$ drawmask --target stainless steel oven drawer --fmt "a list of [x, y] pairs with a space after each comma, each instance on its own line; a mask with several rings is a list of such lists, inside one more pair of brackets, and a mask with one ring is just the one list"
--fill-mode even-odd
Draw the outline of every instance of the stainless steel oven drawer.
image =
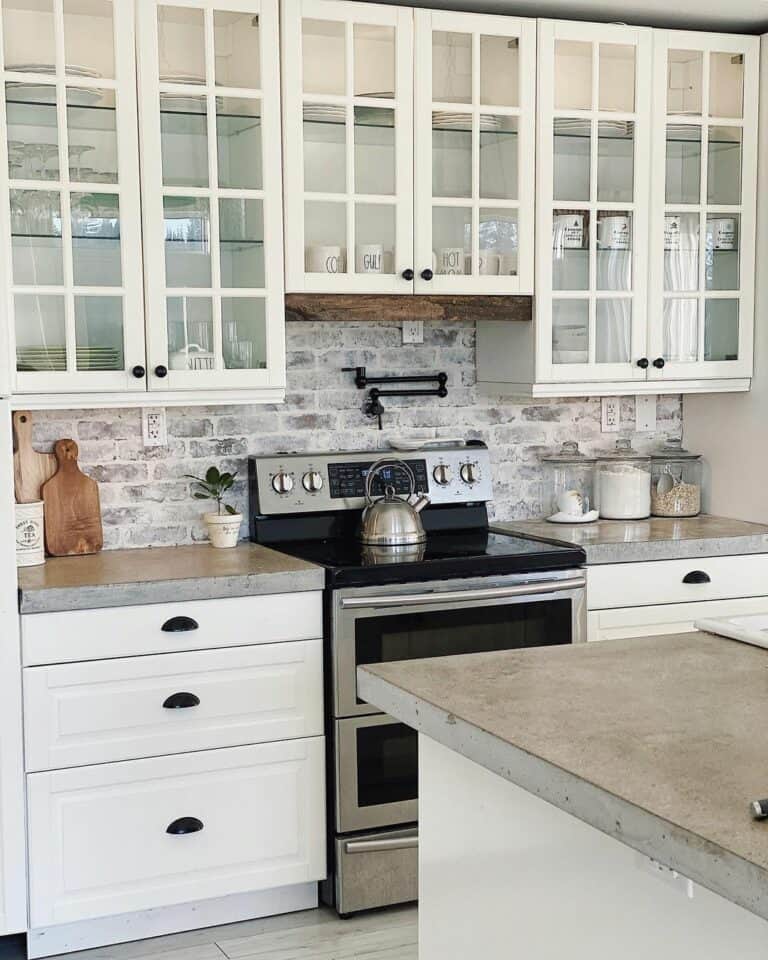
[[337, 910], [343, 914], [417, 900], [418, 894], [418, 828], [414, 826], [409, 828], [356, 835], [335, 839], [336, 870], [335, 875], [335, 897]]

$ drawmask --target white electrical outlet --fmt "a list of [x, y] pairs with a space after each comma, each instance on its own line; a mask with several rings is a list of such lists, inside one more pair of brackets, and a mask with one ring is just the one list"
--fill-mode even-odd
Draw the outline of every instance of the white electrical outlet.
[[619, 432], [620, 428], [620, 397], [602, 397], [601, 420], [601, 424], [602, 432]]
[[146, 447], [167, 445], [166, 408], [144, 408], [142, 411], [142, 429], [144, 446]]
[[414, 320], [412, 321], [404, 320], [402, 324], [402, 340], [403, 344], [418, 344], [424, 342], [424, 326], [422, 320]]
[[657, 422], [657, 397], [654, 395], [637, 395], [635, 399], [635, 418], [636, 424], [635, 428], [637, 432], [651, 432], [655, 431]]

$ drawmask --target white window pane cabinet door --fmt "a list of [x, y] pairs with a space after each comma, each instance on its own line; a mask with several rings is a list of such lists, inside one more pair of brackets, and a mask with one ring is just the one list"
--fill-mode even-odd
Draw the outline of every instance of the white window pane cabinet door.
[[415, 290], [420, 293], [445, 294], [502, 294], [533, 293], [536, 58], [536, 24], [534, 20], [417, 9], [415, 17]]
[[647, 206], [651, 130], [650, 113], [651, 30], [643, 28], [558, 21], [539, 21], [538, 48], [539, 85], [538, 124], [536, 308], [537, 342], [537, 381], [555, 384], [645, 381], [647, 250], [648, 235]]
[[752, 367], [757, 141], [757, 104], [759, 40], [752, 37], [671, 31], [654, 32], [654, 143], [652, 170], [649, 355], [651, 380], [706, 380], [751, 377]]
[[140, 111], [149, 386], [156, 391], [280, 390], [285, 384], [278, 3], [272, 0], [147, 0], [139, 4], [138, 29]]
[[4, 238], [2, 271], [10, 340], [14, 392], [24, 394], [139, 392], [146, 390], [135, 80], [133, 3], [96, 0], [2, 0], [3, 95], [0, 110], [0, 156], [7, 169], [0, 204], [0, 226]]
[[411, 10], [376, 4], [343, 2], [336, 0], [284, 0], [282, 7], [282, 38], [286, 285], [288, 292], [379, 293], [410, 293], [413, 288], [413, 237], [412, 70], [413, 16]]

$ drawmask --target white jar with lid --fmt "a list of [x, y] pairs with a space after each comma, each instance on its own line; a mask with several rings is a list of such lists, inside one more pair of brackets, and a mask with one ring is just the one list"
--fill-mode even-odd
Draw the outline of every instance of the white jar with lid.
[[605, 519], [626, 520], [644, 519], [650, 517], [651, 507], [651, 457], [639, 453], [632, 448], [630, 439], [617, 439], [615, 450], [599, 455], [596, 470], [596, 485], [600, 516]]

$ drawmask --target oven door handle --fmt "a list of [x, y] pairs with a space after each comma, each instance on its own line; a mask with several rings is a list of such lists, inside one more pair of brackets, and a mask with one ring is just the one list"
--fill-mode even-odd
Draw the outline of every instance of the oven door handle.
[[586, 588], [586, 577], [581, 575], [559, 580], [536, 581], [495, 588], [482, 588], [475, 590], [447, 591], [436, 593], [358, 597], [346, 597], [341, 600], [341, 609], [387, 608], [409, 606], [441, 605], [458, 601], [477, 601], [521, 597], [555, 593]]
[[385, 851], [392, 851], [404, 849], [409, 849], [418, 847], [418, 835], [404, 837], [385, 838], [372, 840], [349, 840], [345, 842], [344, 847], [345, 853], [350, 854], [365, 853]]

